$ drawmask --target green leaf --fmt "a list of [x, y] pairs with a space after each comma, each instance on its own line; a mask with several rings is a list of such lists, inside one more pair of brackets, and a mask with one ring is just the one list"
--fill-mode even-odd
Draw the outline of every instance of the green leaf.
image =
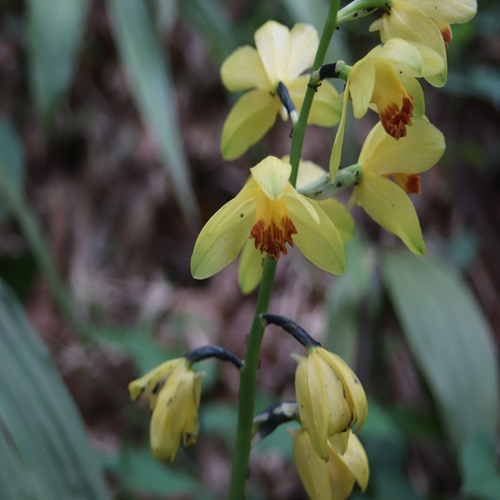
[[122, 451], [119, 463], [115, 471], [118, 475], [121, 483], [129, 490], [137, 494], [161, 495], [163, 497], [166, 495], [187, 495], [191, 498], [199, 498], [196, 493], [200, 491], [200, 485], [198, 481], [178, 468], [174, 468], [154, 459], [149, 448], [136, 449], [128, 447]]
[[465, 495], [478, 499], [491, 500], [497, 500], [500, 492], [500, 466], [499, 468], [496, 446], [496, 438], [494, 434], [480, 433], [470, 437], [465, 443], [461, 451], [460, 463], [464, 480], [462, 490]]
[[447, 262], [434, 258], [419, 258], [405, 251], [389, 251], [384, 254], [382, 265], [382, 275], [391, 300], [413, 354], [435, 398], [443, 426], [457, 448], [470, 436], [480, 430], [494, 431], [498, 422], [499, 396], [498, 365], [491, 331], [476, 301], [454, 267]]
[[28, 17], [27, 44], [29, 63], [29, 75], [32, 91], [37, 109], [46, 125], [50, 123], [54, 112], [70, 83], [81, 43], [87, 4], [84, 0], [45, 0], [41, 2], [37, 0], [28, 0]]
[[210, 0], [191, 0], [188, 2], [179, 2], [179, 7], [184, 18], [191, 22], [203, 36], [210, 46], [220, 61], [224, 59], [235, 49], [237, 45], [231, 23], [226, 11], [221, 6], [218, 1]]
[[340, 356], [349, 364], [354, 364], [358, 342], [358, 335], [360, 311], [372, 316], [376, 308], [375, 294], [373, 288], [376, 259], [374, 252], [357, 236], [346, 245], [346, 256], [347, 264], [345, 273], [337, 278], [328, 292], [326, 300], [327, 306], [327, 320], [324, 347]]
[[8, 500], [23, 498], [45, 499], [52, 498], [79, 498], [106, 499], [108, 496], [101, 472], [98, 468], [81, 418], [47, 351], [28, 322], [21, 307], [10, 291], [0, 281], [0, 441], [2, 445], [2, 464], [0, 476], [0, 498]]
[[181, 140], [175, 92], [171, 78], [167, 54], [162, 51], [160, 43], [155, 33], [145, 2], [133, 0], [108, 0], [108, 8], [116, 41], [134, 98], [145, 122], [155, 139], [165, 167], [173, 184], [173, 191], [181, 208], [188, 220], [193, 220], [199, 211], [189, 179], [188, 165]]
[[[0, 176], [4, 184], [8, 185], [11, 190], [21, 195], [25, 168], [24, 163], [23, 147], [18, 137], [9, 120], [3, 116], [0, 116]], [[7, 216], [7, 211], [1, 203], [0, 205], [0, 222], [4, 221]], [[0, 197], [0, 203], [4, 202]]]

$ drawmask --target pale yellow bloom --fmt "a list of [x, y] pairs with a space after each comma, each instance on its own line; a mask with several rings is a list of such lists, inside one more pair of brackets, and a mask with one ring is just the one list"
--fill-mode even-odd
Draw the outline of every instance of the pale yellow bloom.
[[302, 425], [309, 435], [316, 454], [324, 460], [328, 460], [329, 455], [327, 441], [329, 437], [347, 430], [356, 425], [356, 431], [361, 428], [367, 416], [367, 402], [364, 390], [358, 378], [346, 363], [338, 356], [320, 347], [312, 347], [308, 349], [308, 355], [303, 357], [297, 355], [298, 365], [295, 378], [296, 397]]
[[433, 51], [424, 47], [418, 49], [415, 45], [400, 39], [391, 39], [386, 43], [376, 47], [350, 69], [344, 93], [342, 117], [335, 139], [330, 160], [330, 174], [333, 179], [339, 167], [346, 120], [347, 101], [351, 99], [355, 118], [362, 118], [371, 106], [375, 106], [386, 133], [397, 139], [405, 136], [408, 128], [412, 123], [412, 119], [418, 118], [425, 113], [424, 95], [417, 78], [439, 73], [443, 67], [442, 59]]
[[435, 75], [427, 75], [426, 79], [433, 85], [442, 86], [446, 83], [447, 75], [447, 59], [446, 48], [452, 37], [450, 24], [457, 23], [466, 23], [474, 17], [477, 11], [477, 0], [393, 0], [389, 2], [390, 7], [385, 14], [370, 25], [370, 31], [380, 31], [381, 40], [384, 42], [392, 38], [401, 38], [412, 42], [416, 42], [418, 47], [426, 46], [432, 49], [442, 58], [444, 65], [442, 71]]
[[[246, 243], [241, 254], [238, 273], [238, 280], [241, 291], [245, 294], [251, 293], [257, 286], [260, 282], [262, 274], [264, 256], [255, 246], [254, 242], [251, 238]], [[323, 211], [331, 221], [337, 230], [344, 244], [351, 239], [354, 231], [354, 223], [349, 211], [345, 208], [343, 204], [332, 198], [314, 202], [315, 206]], [[301, 188], [327, 174], [324, 169], [310, 161], [301, 161], [299, 167], [297, 182], [297, 188]], [[288, 164], [289, 159], [288, 156], [281, 159]]]
[[288, 181], [291, 170], [290, 164], [270, 156], [251, 169], [251, 177], [237, 196], [225, 205], [209, 220], [200, 233], [195, 245], [191, 261], [192, 276], [197, 279], [208, 278], [225, 267], [239, 254], [246, 242], [250, 239], [261, 254], [267, 253], [271, 258], [278, 260], [279, 256], [288, 252], [288, 246], [296, 245], [307, 258], [320, 268], [334, 274], [341, 274], [345, 268], [345, 256], [341, 238], [334, 224], [317, 203], [298, 193]]
[[[425, 253], [425, 245], [415, 208], [406, 193], [420, 193], [419, 174], [431, 168], [441, 157], [445, 149], [444, 135], [424, 117], [415, 122], [408, 130], [407, 136], [400, 141], [396, 141], [385, 133], [380, 124], [375, 125], [365, 141], [357, 162], [362, 166], [362, 173], [358, 183], [354, 189], [349, 205], [359, 204], [371, 218], [387, 230], [400, 238], [413, 253], [421, 254]], [[391, 175], [395, 182], [388, 179]]]
[[[248, 91], [237, 102], [230, 112], [223, 128], [221, 142], [221, 151], [224, 158], [229, 160], [239, 157], [251, 146], [260, 140], [275, 122], [278, 113], [284, 120], [288, 119], [288, 114], [277, 94], [277, 87], [280, 82], [286, 86], [297, 111], [301, 109], [310, 76], [301, 74], [312, 66], [319, 41], [316, 30], [310, 25], [298, 23], [290, 30], [285, 26], [274, 21], [269, 21], [255, 32], [255, 47], [247, 46], [239, 48], [228, 57], [221, 68], [221, 79], [229, 91]], [[315, 96], [307, 123], [330, 127], [338, 123], [340, 116], [340, 105], [337, 92], [329, 83], [321, 86]]]
[[193, 371], [187, 359], [183, 357], [168, 361], [155, 368], [140, 378], [131, 382], [129, 386], [130, 398], [135, 401], [141, 398], [146, 399], [152, 412], [150, 427], [150, 443], [153, 454], [157, 459], [167, 459], [173, 461], [177, 452], [179, 445], [188, 446], [196, 442], [199, 428], [198, 417], [198, 410], [201, 394], [201, 375]]

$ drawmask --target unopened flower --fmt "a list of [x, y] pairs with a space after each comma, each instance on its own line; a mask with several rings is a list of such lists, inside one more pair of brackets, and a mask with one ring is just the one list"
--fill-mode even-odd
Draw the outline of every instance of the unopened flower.
[[[239, 48], [228, 57], [221, 68], [221, 78], [226, 88], [231, 91], [248, 91], [237, 102], [230, 112], [222, 130], [221, 149], [223, 157], [229, 160], [239, 157], [251, 146], [261, 139], [274, 123], [278, 112], [285, 121], [289, 115], [278, 95], [278, 87], [280, 83], [286, 87], [296, 110], [300, 110], [306, 93], [309, 76], [300, 74], [312, 66], [319, 42], [316, 30], [310, 25], [298, 23], [290, 30], [285, 26], [274, 21], [269, 21], [255, 32], [255, 47], [247, 46]], [[309, 123], [329, 127], [338, 123], [340, 116], [340, 106], [337, 93], [331, 84], [327, 84], [319, 88], [315, 96], [308, 119]]]
[[129, 384], [130, 397], [134, 402], [143, 397], [148, 401], [149, 407], [152, 412], [150, 426], [150, 442], [153, 455], [158, 459], [169, 459], [173, 461], [177, 452], [179, 445], [188, 446], [196, 442], [199, 428], [198, 417], [198, 410], [201, 393], [201, 374], [194, 371], [186, 358], [182, 357], [165, 362]]
[[203, 228], [196, 241], [191, 261], [191, 271], [194, 278], [201, 279], [210, 277], [228, 265], [239, 253], [249, 238], [253, 240], [253, 244], [262, 254], [266, 253], [272, 258], [278, 261], [279, 255], [288, 253], [287, 245], [296, 245], [306, 257], [319, 267], [333, 274], [341, 274], [345, 268], [345, 256], [341, 238], [331, 220], [315, 202], [298, 193], [288, 181], [292, 166], [274, 157], [270, 156], [251, 169], [251, 177], [237, 196], [216, 212]]
[[[251, 293], [255, 289], [259, 283], [262, 275], [263, 263], [263, 255], [255, 246], [254, 241], [250, 239], [245, 244], [240, 260], [238, 274], [238, 280], [241, 291], [245, 294]], [[343, 204], [332, 198], [324, 200], [314, 201], [316, 208], [321, 209], [329, 218], [337, 230], [344, 244], [351, 239], [354, 231], [354, 223], [349, 211], [345, 208]], [[299, 167], [297, 181], [297, 188], [299, 189], [327, 174], [324, 169], [310, 161], [301, 161]], [[288, 162], [288, 157], [285, 157], [281, 160]]]
[[432, 50], [418, 50], [415, 45], [400, 39], [391, 39], [387, 43], [377, 46], [351, 68], [348, 74], [344, 94], [342, 115], [332, 151], [330, 162], [330, 176], [334, 177], [339, 167], [346, 120], [347, 101], [351, 99], [355, 118], [363, 118], [371, 104], [375, 106], [386, 133], [397, 139], [406, 136], [407, 130], [412, 123], [412, 119], [422, 116], [425, 110], [424, 97], [422, 89], [416, 78], [432, 75], [441, 72], [443, 65], [441, 58]]
[[361, 428], [367, 416], [367, 402], [364, 390], [358, 378], [346, 363], [338, 356], [318, 346], [308, 347], [308, 356], [297, 356], [298, 364], [295, 379], [296, 396], [302, 425], [308, 434], [316, 454], [324, 460], [328, 460], [329, 456], [327, 441], [329, 437], [347, 430], [356, 425], [356, 431]]
[[[421, 254], [425, 253], [425, 245], [415, 208], [406, 193], [420, 193], [420, 179], [418, 174], [430, 169], [441, 157], [445, 149], [445, 141], [442, 133], [423, 116], [409, 128], [407, 138], [397, 142], [385, 133], [379, 123], [374, 127], [365, 140], [358, 161], [363, 169], [358, 183], [354, 189], [349, 205], [359, 204], [369, 216], [388, 231], [398, 236], [413, 253]], [[392, 177], [395, 183], [387, 178]]]
[[418, 47], [428, 47], [434, 50], [443, 60], [444, 66], [441, 72], [435, 75], [427, 75], [426, 79], [434, 86], [443, 86], [447, 78], [447, 60], [446, 49], [452, 38], [451, 23], [466, 23], [474, 17], [477, 11], [477, 0], [393, 0], [388, 3], [388, 8], [385, 14], [370, 25], [370, 31], [380, 31], [381, 40], [384, 42], [392, 38], [401, 38], [412, 42], [416, 42]]
[[322, 460], [316, 453], [308, 434], [303, 428], [294, 433], [294, 439], [293, 454], [296, 467], [306, 492], [311, 499], [344, 500], [350, 495], [356, 482], [364, 493], [369, 481], [369, 465], [365, 450], [356, 435], [349, 431], [340, 435], [335, 435], [328, 440], [327, 445], [328, 461]]

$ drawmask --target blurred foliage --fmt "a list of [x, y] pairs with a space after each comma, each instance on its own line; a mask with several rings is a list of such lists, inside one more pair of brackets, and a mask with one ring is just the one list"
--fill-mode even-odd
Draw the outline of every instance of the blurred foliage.
[[[270, 17], [290, 25], [300, 20], [322, 27], [327, 0], [292, 0], [257, 2], [227, 0], [75, 1], [7, 1], [0, 8], [0, 275], [19, 296], [71, 390], [98, 450], [110, 494], [118, 498], [211, 498], [224, 495], [234, 433], [237, 374], [208, 361], [199, 366], [205, 371], [199, 444], [179, 453], [174, 466], [154, 462], [147, 448], [148, 415], [128, 404], [126, 386], [135, 375], [203, 343], [220, 342], [242, 354], [250, 302], [237, 296], [234, 275], [201, 286], [186, 279], [188, 256], [196, 235], [185, 223], [196, 219], [199, 205], [205, 220], [244, 183], [249, 164], [226, 167], [219, 158], [219, 134], [230, 100], [218, 81], [219, 64], [239, 45], [252, 43], [254, 30]], [[499, 148], [500, 98], [498, 1], [481, 0], [477, 17], [465, 26], [453, 26], [454, 39], [449, 48], [450, 81], [438, 93], [426, 87], [429, 116], [447, 136], [448, 152], [441, 165], [423, 177], [424, 194], [419, 207], [431, 257], [419, 260], [406, 252], [387, 250], [395, 241], [359, 217], [357, 237], [347, 246], [348, 272], [329, 284], [316, 271], [288, 269], [292, 277], [278, 277], [279, 312], [325, 325], [324, 344], [352, 363], [371, 397], [369, 418], [361, 434], [372, 466], [368, 494], [355, 498], [497, 498], [500, 485], [498, 458], [498, 348], [500, 284]], [[1, 498], [104, 498], [108, 496], [75, 407], [55, 367], [12, 294], [2, 284], [0, 306], [0, 446], [3, 450], [0, 471]], [[249, 498], [298, 498], [303, 494], [291, 462], [291, 438], [284, 427], [255, 447]], [[288, 345], [279, 338], [264, 345], [258, 411], [293, 392], [293, 361], [288, 359]], [[367, 32], [371, 17], [343, 27], [336, 35], [327, 59], [353, 61], [379, 41]], [[314, 135], [307, 153], [327, 162], [332, 134]], [[355, 158], [367, 128], [353, 122], [346, 156]], [[70, 202], [49, 210], [61, 182]], [[75, 239], [69, 249], [59, 242], [58, 223]], [[276, 477], [290, 478], [280, 491], [276, 491]], [[279, 143], [274, 136], [254, 153]]]

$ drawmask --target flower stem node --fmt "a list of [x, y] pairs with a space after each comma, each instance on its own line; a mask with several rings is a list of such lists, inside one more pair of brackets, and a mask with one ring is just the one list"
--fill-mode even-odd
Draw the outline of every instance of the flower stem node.
[[367, 416], [367, 402], [364, 390], [358, 378], [345, 362], [338, 356], [320, 347], [309, 347], [307, 356], [296, 356], [298, 363], [295, 379], [296, 397], [298, 403], [300, 419], [311, 440], [312, 446], [317, 455], [324, 460], [329, 460], [328, 445], [328, 437], [345, 431], [356, 425], [356, 431], [362, 428]]

